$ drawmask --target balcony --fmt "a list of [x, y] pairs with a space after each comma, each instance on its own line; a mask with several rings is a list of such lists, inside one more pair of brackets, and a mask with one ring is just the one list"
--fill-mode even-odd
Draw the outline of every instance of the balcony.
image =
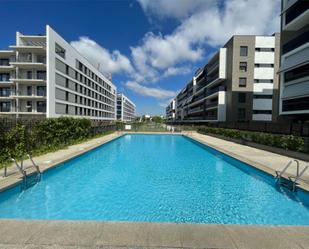
[[300, 29], [306, 25], [308, 24], [309, 18], [309, 1], [303, 0], [299, 0], [289, 8], [287, 10], [284, 14], [285, 19], [284, 24], [283, 30], [288, 31], [295, 31]]
[[24, 58], [19, 58], [18, 60], [11, 62], [10, 61], [10, 66], [11, 65], [24, 69], [45, 69], [46, 67], [46, 57], [45, 59], [41, 59], [33, 60], [30, 58], [22, 57]]
[[193, 108], [188, 111], [188, 114], [199, 113], [204, 111], [204, 110], [203, 106], [200, 106]]
[[217, 108], [218, 106], [218, 101], [214, 101], [216, 102], [207, 103], [206, 105], [206, 109], [208, 109]]
[[282, 49], [282, 53], [285, 54], [289, 52], [293, 51], [293, 50], [298, 48], [309, 42], [309, 31], [308, 31], [304, 33], [295, 38], [283, 45]]

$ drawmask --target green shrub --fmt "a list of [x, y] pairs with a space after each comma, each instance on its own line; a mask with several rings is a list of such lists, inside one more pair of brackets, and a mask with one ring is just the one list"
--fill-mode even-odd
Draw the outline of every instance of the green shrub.
[[[95, 136], [91, 132], [91, 121], [88, 119], [84, 119], [65, 117], [61, 117], [59, 118], [48, 118], [34, 124], [31, 128], [27, 128], [26, 126], [19, 124], [8, 132], [1, 132], [0, 137], [0, 166], [8, 163], [11, 156], [12, 158], [21, 159], [25, 157], [27, 153], [31, 153], [35, 155], [50, 151], [54, 151]], [[103, 132], [103, 134], [107, 134], [109, 132]]]
[[231, 129], [223, 128], [219, 128], [209, 127], [205, 126], [198, 129], [198, 132], [204, 134], [209, 134], [220, 135], [225, 137], [244, 140], [270, 146], [281, 148], [288, 150], [299, 151], [308, 153], [308, 149], [305, 143], [304, 138], [296, 136], [290, 135], [285, 135], [266, 133], [260, 132], [246, 131]]

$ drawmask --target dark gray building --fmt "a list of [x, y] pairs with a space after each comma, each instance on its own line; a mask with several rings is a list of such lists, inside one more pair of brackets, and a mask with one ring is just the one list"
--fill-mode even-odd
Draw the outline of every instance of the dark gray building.
[[285, 118], [297, 120], [309, 120], [309, 1], [303, 0], [282, 0], [281, 27], [281, 55], [280, 78], [280, 115]]

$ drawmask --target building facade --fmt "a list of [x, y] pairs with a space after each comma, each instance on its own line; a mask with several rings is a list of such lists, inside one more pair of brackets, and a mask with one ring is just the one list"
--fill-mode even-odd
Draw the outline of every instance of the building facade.
[[280, 37], [278, 33], [271, 36], [235, 35], [223, 47], [218, 50], [208, 63], [196, 72], [194, 76], [176, 97], [176, 121], [185, 122], [227, 122], [250, 121], [276, 121], [278, 114], [278, 84], [279, 78], [277, 74], [279, 62], [279, 57]]
[[0, 116], [13, 117], [58, 117], [62, 116], [85, 117], [92, 119], [110, 121], [116, 119], [115, 111], [116, 109], [116, 88], [110, 80], [109, 80], [92, 65], [67, 42], [51, 28], [47, 24], [46, 29], [46, 35], [35, 36], [22, 34], [17, 31], [16, 38], [16, 45], [10, 46], [11, 50], [0, 51]]
[[166, 108], [166, 121], [175, 121], [176, 113], [176, 101], [177, 100], [173, 99]]
[[280, 77], [280, 113], [284, 118], [298, 120], [309, 120], [309, 1], [301, 0], [282, 0], [281, 27], [281, 54]]
[[136, 105], [128, 98], [123, 94], [122, 93], [118, 93], [117, 96], [117, 120], [128, 122], [134, 121], [136, 116]]

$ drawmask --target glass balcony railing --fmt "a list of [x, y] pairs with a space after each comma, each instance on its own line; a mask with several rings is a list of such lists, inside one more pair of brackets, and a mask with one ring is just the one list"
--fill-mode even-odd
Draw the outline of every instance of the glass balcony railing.
[[305, 12], [309, 9], [309, 1], [305, 0], [301, 0], [299, 1], [298, 1], [287, 10], [285, 17], [285, 23], [286, 25], [290, 23], [294, 20], [299, 16]]
[[309, 31], [308, 31], [304, 33], [295, 38], [283, 45], [282, 49], [282, 53], [285, 54], [305, 44], [309, 42]]

